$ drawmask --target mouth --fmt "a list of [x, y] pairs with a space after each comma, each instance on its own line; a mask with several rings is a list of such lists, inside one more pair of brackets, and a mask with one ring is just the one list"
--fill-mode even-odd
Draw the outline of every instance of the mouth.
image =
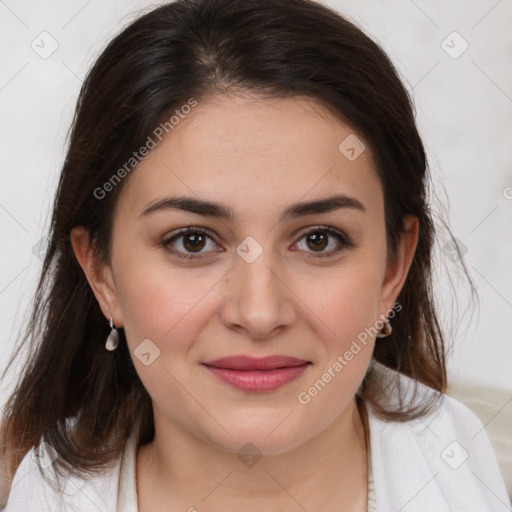
[[248, 356], [231, 356], [203, 363], [204, 366], [223, 382], [239, 390], [255, 392], [273, 391], [298, 378], [313, 362], [292, 357], [279, 355], [274, 355], [261, 358], [256, 358]]

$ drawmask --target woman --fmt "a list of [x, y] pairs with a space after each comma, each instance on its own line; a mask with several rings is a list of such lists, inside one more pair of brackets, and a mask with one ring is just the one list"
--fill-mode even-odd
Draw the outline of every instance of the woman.
[[408, 95], [384, 52], [355, 26], [325, 6], [305, 0], [195, 0], [166, 4], [139, 18], [113, 40], [97, 60], [82, 87], [54, 207], [50, 240], [27, 338], [35, 347], [7, 407], [2, 428], [7, 510], [195, 511], [244, 510], [399, 511], [502, 510], [508, 497], [483, 425], [466, 407], [446, 395], [445, 342], [433, 302], [431, 259], [434, 230], [427, 200], [427, 163]]

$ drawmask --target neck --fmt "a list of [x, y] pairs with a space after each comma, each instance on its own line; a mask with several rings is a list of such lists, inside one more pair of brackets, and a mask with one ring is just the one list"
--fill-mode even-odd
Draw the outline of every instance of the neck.
[[140, 447], [137, 457], [137, 472], [139, 503], [139, 511], [152, 510], [158, 511], [158, 504], [166, 503], [166, 510], [197, 510], [222, 511], [232, 509], [234, 504], [248, 512], [263, 510], [295, 511], [300, 509], [329, 511], [333, 510], [361, 511], [366, 510], [367, 483], [366, 444], [367, 423], [365, 407], [358, 408], [354, 401], [320, 434], [290, 451], [276, 455], [265, 455], [255, 462], [244, 465], [237, 455], [201, 440], [173, 424], [155, 424], [155, 436], [152, 442]]

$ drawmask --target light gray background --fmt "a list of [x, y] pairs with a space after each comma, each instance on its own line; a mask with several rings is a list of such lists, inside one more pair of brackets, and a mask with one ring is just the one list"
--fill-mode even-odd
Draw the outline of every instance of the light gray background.
[[[463, 256], [480, 294], [481, 308], [472, 312], [467, 305], [467, 288], [459, 282], [460, 264], [442, 251], [447, 236], [440, 231], [436, 260], [439, 301], [447, 327], [451, 326], [454, 310], [447, 274], [452, 275], [460, 303], [459, 313], [466, 311], [459, 329], [450, 339], [455, 347], [448, 363], [452, 394], [473, 404], [490, 429], [511, 428], [503, 420], [512, 416], [512, 340], [510, 319], [512, 315], [512, 126], [512, 0], [415, 1], [411, 0], [340, 0], [324, 2], [345, 14], [379, 42], [397, 66], [414, 97], [419, 126], [428, 152], [436, 196], [432, 209], [440, 216], [447, 216], [453, 232], [467, 250]], [[16, 340], [17, 327], [26, 321], [26, 311], [42, 264], [34, 249], [48, 228], [48, 211], [64, 156], [65, 138], [83, 77], [105, 42], [140, 13], [158, 4], [144, 1], [98, 0], [51, 1], [47, 0], [0, 0], [0, 65], [1, 153], [0, 224], [1, 253], [0, 274], [0, 369], [4, 368]], [[38, 46], [40, 52], [50, 49], [53, 37], [59, 47], [47, 58], [42, 58], [30, 45]], [[5, 400], [12, 381], [1, 384], [1, 403]], [[467, 41], [469, 48], [457, 57]]]

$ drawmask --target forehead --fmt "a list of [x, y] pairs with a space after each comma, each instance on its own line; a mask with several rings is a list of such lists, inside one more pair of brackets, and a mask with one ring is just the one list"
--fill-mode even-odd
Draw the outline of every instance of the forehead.
[[[346, 157], [344, 140], [361, 145], [354, 147], [358, 153], [364, 143], [351, 127], [319, 103], [308, 98], [266, 99], [255, 96], [223, 95], [200, 102], [187, 114], [182, 116], [169, 133], [130, 175], [119, 200], [120, 206], [140, 213], [150, 203], [169, 195], [192, 195], [229, 204], [241, 216], [254, 214], [287, 204], [300, 198], [313, 199], [338, 192], [356, 196], [361, 201], [376, 201], [375, 195], [382, 193], [368, 145], [355, 160]], [[255, 211], [246, 210], [251, 204]]]

